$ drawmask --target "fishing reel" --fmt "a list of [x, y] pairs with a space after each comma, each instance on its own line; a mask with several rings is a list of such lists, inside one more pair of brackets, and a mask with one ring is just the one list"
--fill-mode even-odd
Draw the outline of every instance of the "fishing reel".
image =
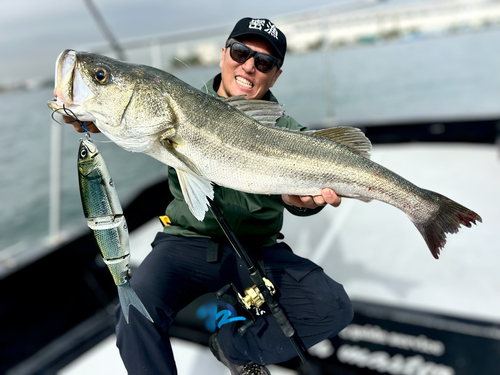
[[[238, 297], [240, 301], [244, 306], [247, 310], [256, 309], [258, 316], [260, 311], [260, 307], [265, 303], [264, 297], [256, 285], [253, 286], [246, 288], [244, 292], [245, 296], [244, 297], [238, 292]], [[275, 294], [276, 290], [274, 286], [271, 281], [264, 277], [263, 276], [263, 280], [266, 286], [269, 290], [271, 295]]]

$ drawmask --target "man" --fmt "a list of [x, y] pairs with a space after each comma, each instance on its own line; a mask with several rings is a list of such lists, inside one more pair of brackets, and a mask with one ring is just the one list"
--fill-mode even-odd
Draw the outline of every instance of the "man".
[[[178, 312], [199, 296], [217, 291], [232, 282], [240, 292], [253, 284], [244, 265], [227, 242], [213, 215], [209, 212], [201, 223], [191, 213], [183, 198], [175, 170], [169, 168], [169, 185], [174, 198], [167, 208], [166, 213], [171, 222], [154, 240], [152, 251], [133, 275], [131, 284], [150, 313], [155, 323], [150, 322], [134, 309], [130, 309], [130, 324], [126, 323], [118, 306], [117, 311], [117, 345], [129, 374], [177, 374], [169, 337], [168, 330]], [[327, 276], [320, 267], [306, 259], [296, 256], [284, 242], [278, 242], [278, 234], [282, 226], [284, 207], [294, 215], [306, 216], [317, 213], [327, 204], [337, 207], [341, 201], [332, 189], [324, 188], [319, 196], [268, 196], [249, 194], [215, 186], [215, 201], [240, 241], [246, 248], [251, 258], [263, 266], [262, 271], [277, 288], [276, 298], [306, 348], [335, 335], [351, 321], [353, 312], [350, 302], [341, 285]], [[268, 19], [244, 18], [235, 25], [222, 52], [220, 64], [221, 73], [206, 84], [208, 94], [223, 97], [246, 95], [246, 99], [259, 99], [277, 101], [270, 91], [281, 74], [286, 50], [286, 37]], [[229, 368], [232, 374], [261, 375], [270, 374], [265, 365], [279, 363], [296, 356], [296, 351], [269, 312], [258, 317], [242, 336], [238, 331], [243, 322], [237, 321], [223, 325], [210, 339], [210, 348], [217, 359]], [[306, 130], [289, 116], [281, 116], [275, 125], [297, 130]], [[93, 124], [89, 124], [89, 131], [99, 131]], [[83, 131], [77, 124], [73, 122], [78, 131]]]

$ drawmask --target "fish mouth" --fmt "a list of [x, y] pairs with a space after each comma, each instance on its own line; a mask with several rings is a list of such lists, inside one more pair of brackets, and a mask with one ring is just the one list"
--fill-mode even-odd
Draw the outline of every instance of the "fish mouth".
[[60, 104], [59, 107], [72, 104], [73, 100], [73, 77], [76, 64], [76, 52], [72, 50], [65, 50], [60, 54], [56, 60], [55, 73], [55, 79], [54, 98], [53, 100], [54, 104]]
[[56, 60], [55, 73], [55, 79], [54, 98], [48, 101], [48, 106], [53, 110], [57, 110], [64, 107], [69, 108], [75, 111], [76, 108], [81, 106], [87, 100], [94, 96], [83, 80], [82, 76], [78, 68], [76, 51], [68, 49], [60, 54]]

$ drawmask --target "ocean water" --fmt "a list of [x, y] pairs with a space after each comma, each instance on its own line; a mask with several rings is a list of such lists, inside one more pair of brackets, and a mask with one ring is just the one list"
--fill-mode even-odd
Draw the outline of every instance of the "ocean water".
[[[362, 122], [378, 120], [386, 121], [421, 118], [500, 116], [500, 53], [496, 47], [500, 41], [500, 29], [465, 34], [441, 36], [338, 49], [327, 53], [320, 51], [303, 55], [287, 56], [280, 79], [272, 91], [285, 106], [286, 113], [306, 125], [334, 116], [336, 123], [357, 121]], [[0, 95], [0, 177], [0, 251], [21, 251], [40, 246], [48, 234], [51, 112], [45, 104], [52, 96], [52, 88]], [[105, 159], [115, 181], [123, 206], [142, 188], [166, 175], [166, 167], [155, 160], [142, 154], [129, 153], [106, 141], [105, 136], [92, 135]], [[76, 163], [77, 151], [81, 134], [75, 132], [70, 125], [63, 124], [62, 197], [61, 229], [67, 231], [85, 225], [78, 189]], [[172, 72], [194, 86], [199, 87], [219, 71], [218, 67], [203, 67]]]

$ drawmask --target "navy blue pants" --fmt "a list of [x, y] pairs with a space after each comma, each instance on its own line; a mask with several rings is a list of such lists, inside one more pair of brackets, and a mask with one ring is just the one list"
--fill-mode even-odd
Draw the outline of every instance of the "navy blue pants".
[[[206, 249], [211, 240], [196, 238], [187, 238], [158, 233], [152, 245], [153, 249], [133, 275], [131, 284], [154, 320], [154, 325], [134, 309], [130, 307], [130, 324], [126, 323], [120, 308], [117, 308], [117, 345], [129, 374], [177, 374], [169, 337], [169, 328], [178, 312], [201, 295], [216, 291], [232, 281], [241, 293], [247, 287], [253, 285], [245, 265], [229, 245], [221, 245], [221, 261], [209, 264], [206, 260]], [[275, 297], [286, 314], [299, 337], [307, 348], [327, 338], [334, 336], [352, 321], [353, 312], [350, 301], [342, 286], [326, 275], [320, 267], [309, 260], [296, 256], [284, 242], [270, 247], [261, 249], [266, 275], [279, 291]], [[225, 355], [234, 363], [245, 364], [252, 361], [262, 365], [276, 364], [291, 359], [297, 355], [292, 345], [271, 314], [264, 314], [242, 335], [237, 332], [242, 323], [234, 322], [221, 326], [218, 335], [219, 341]]]

